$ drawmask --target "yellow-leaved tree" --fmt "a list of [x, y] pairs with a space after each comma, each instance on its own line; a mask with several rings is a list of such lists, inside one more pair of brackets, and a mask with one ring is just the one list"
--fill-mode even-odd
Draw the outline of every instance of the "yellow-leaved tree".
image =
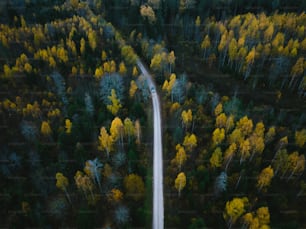
[[102, 151], [105, 150], [107, 154], [108, 159], [109, 158], [109, 154], [112, 149], [113, 143], [113, 139], [108, 133], [105, 127], [101, 127], [100, 132], [100, 134], [98, 138], [99, 141], [98, 150]]
[[191, 123], [193, 118], [191, 109], [188, 109], [188, 111], [183, 110], [181, 114], [182, 122], [182, 124], [185, 126], [186, 130], [187, 128], [190, 124]]
[[134, 136], [135, 136], [135, 128], [133, 123], [129, 118], [125, 118], [124, 123], [124, 133], [127, 137], [128, 135], [128, 141], [130, 142], [131, 137]]
[[241, 216], [245, 213], [246, 209], [247, 206], [249, 202], [247, 197], [239, 198], [236, 197], [231, 200], [232, 201], [227, 201], [223, 215], [224, 218], [227, 222], [229, 228], [231, 228], [231, 227], [239, 218]]
[[306, 129], [301, 129], [303, 130], [297, 131], [295, 133], [295, 141], [296, 145], [300, 147], [301, 148], [305, 145], [306, 141]]
[[185, 150], [183, 146], [179, 144], [177, 144], [176, 147], [177, 152], [175, 157], [171, 162], [175, 164], [179, 167], [179, 169], [180, 171], [183, 164], [184, 164], [187, 158]]
[[225, 138], [225, 132], [224, 128], [216, 128], [213, 133], [212, 138], [212, 142], [214, 147], [215, 146], [221, 144]]
[[116, 203], [120, 202], [123, 198], [123, 194], [119, 189], [115, 188], [113, 188], [108, 195], [108, 200], [111, 202]]
[[222, 152], [220, 147], [217, 147], [214, 151], [211, 157], [210, 158], [210, 165], [213, 167], [211, 168], [216, 168], [221, 167], [223, 158], [222, 156]]
[[43, 121], [41, 125], [41, 133], [46, 136], [50, 135], [52, 132], [51, 128], [48, 122], [47, 121]]
[[66, 177], [61, 173], [57, 172], [59, 173], [56, 173], [56, 187], [60, 189], [65, 192], [65, 194], [69, 202], [71, 203], [70, 195], [69, 194], [67, 190], [68, 184], [69, 186], [69, 182], [67, 178], [68, 177]]
[[121, 119], [119, 117], [115, 117], [111, 124], [110, 130], [111, 136], [114, 141], [116, 141], [120, 138], [122, 144], [123, 140], [123, 136], [124, 126]]
[[187, 134], [184, 139], [183, 144], [185, 146], [186, 150], [190, 152], [190, 150], [191, 152], [193, 148], [197, 146], [197, 138], [195, 134]]
[[65, 125], [66, 133], [69, 134], [71, 133], [72, 123], [70, 120], [71, 119], [66, 119], [65, 121]]
[[186, 186], [186, 177], [184, 172], [180, 172], [177, 176], [177, 178], [175, 180], [175, 187], [178, 191], [178, 194], [180, 197], [182, 189]]
[[112, 95], [108, 96], [109, 101], [110, 99], [111, 104], [109, 105], [107, 105], [107, 109], [114, 115], [116, 115], [117, 114], [119, 110], [122, 106], [120, 103], [119, 99], [117, 97], [115, 89], [113, 89], [111, 90], [111, 94]]
[[143, 198], [145, 190], [145, 186], [143, 181], [141, 177], [139, 175], [135, 174], [130, 174], [124, 178], [124, 185], [126, 192], [126, 196], [127, 196], [137, 201]]
[[267, 229], [271, 228], [267, 225], [270, 223], [270, 216], [268, 207], [261, 207], [257, 209], [256, 212], [249, 212], [245, 214], [242, 218], [243, 224], [243, 226], [252, 229]]
[[256, 185], [258, 189], [258, 190], [262, 190], [262, 189], [267, 187], [269, 186], [274, 175], [274, 173], [273, 169], [270, 164], [270, 166], [267, 167], [262, 170], [257, 179], [257, 185]]
[[138, 88], [138, 87], [135, 81], [133, 80], [131, 80], [130, 85], [129, 94], [130, 98], [133, 98]]

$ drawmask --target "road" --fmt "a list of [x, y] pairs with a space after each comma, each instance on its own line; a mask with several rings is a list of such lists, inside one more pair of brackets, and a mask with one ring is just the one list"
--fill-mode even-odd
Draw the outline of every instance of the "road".
[[161, 124], [161, 120], [160, 103], [158, 95], [156, 91], [156, 88], [151, 75], [149, 73], [141, 61], [138, 59], [136, 63], [142, 74], [146, 77], [149, 88], [151, 92], [152, 101], [153, 105], [154, 119], [154, 133], [153, 156], [153, 220], [152, 224], [154, 229], [164, 229], [164, 211], [163, 188], [163, 170], [162, 147], [162, 141]]

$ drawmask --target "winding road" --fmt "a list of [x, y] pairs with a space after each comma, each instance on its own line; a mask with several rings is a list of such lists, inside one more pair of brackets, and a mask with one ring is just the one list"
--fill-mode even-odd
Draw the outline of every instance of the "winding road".
[[151, 75], [149, 73], [141, 61], [138, 59], [136, 62], [138, 67], [142, 73], [146, 78], [151, 94], [153, 106], [154, 118], [154, 129], [153, 160], [153, 220], [152, 224], [154, 229], [164, 229], [164, 211], [163, 188], [163, 169], [162, 150], [161, 117], [160, 107], [160, 103], [158, 95], [156, 91], [156, 88]]

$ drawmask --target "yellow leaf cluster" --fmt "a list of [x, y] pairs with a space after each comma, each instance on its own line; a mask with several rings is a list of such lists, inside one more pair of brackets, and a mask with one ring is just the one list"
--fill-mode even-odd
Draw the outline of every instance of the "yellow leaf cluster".
[[120, 202], [123, 198], [123, 194], [119, 189], [115, 188], [114, 188], [110, 191], [109, 198], [108, 197], [109, 201], [117, 203]]
[[305, 145], [306, 141], [306, 129], [301, 129], [303, 130], [297, 131], [295, 133], [295, 141], [296, 145], [297, 145], [301, 148]]
[[186, 185], [186, 177], [184, 172], [180, 172], [177, 176], [177, 178], [175, 180], [175, 187], [178, 191], [180, 196], [181, 191]]
[[106, 127], [101, 127], [100, 132], [100, 134], [98, 138], [99, 142], [98, 149], [99, 150], [101, 151], [106, 150], [108, 156], [109, 156], [109, 152], [111, 151], [113, 143], [113, 138], [108, 134], [106, 129], [104, 128]]
[[126, 195], [137, 201], [143, 198], [145, 190], [145, 186], [143, 181], [141, 177], [136, 174], [130, 174], [124, 178], [124, 186], [126, 190]]
[[121, 138], [124, 130], [123, 128], [124, 128], [122, 121], [119, 117], [115, 117], [111, 124], [110, 130], [111, 136], [114, 141], [117, 141], [120, 136]]
[[192, 113], [191, 109], [188, 109], [188, 111], [182, 111], [181, 116], [183, 123], [186, 127], [188, 125], [192, 122], [193, 116], [192, 118]]
[[48, 122], [47, 121], [43, 121], [41, 125], [41, 133], [44, 135], [50, 135], [52, 132], [51, 128]]
[[69, 184], [67, 177], [66, 177], [61, 173], [57, 172], [59, 173], [56, 173], [56, 187], [64, 191]]
[[222, 143], [225, 138], [225, 130], [223, 128], [219, 129], [221, 128], [216, 128], [213, 133], [212, 138], [213, 145], [218, 145]]
[[224, 219], [233, 223], [235, 223], [239, 217], [243, 215], [245, 213], [245, 209], [248, 204], [248, 200], [246, 197], [242, 198], [238, 198], [236, 197], [231, 200], [232, 201], [227, 201], [223, 215]]
[[116, 115], [117, 114], [119, 110], [122, 106], [120, 103], [119, 99], [117, 99], [117, 97], [116, 93], [114, 89], [111, 90], [111, 94], [112, 95], [108, 96], [109, 101], [110, 99], [111, 104], [109, 105], [107, 105], [107, 109], [114, 115]]
[[257, 181], [257, 185], [256, 185], [259, 190], [260, 190], [265, 187], [269, 186], [274, 175], [273, 167], [272, 169], [271, 166], [267, 166], [269, 167], [264, 168], [259, 175]]
[[222, 156], [222, 152], [220, 147], [217, 147], [214, 151], [209, 161], [210, 161], [210, 165], [214, 168], [216, 168], [221, 167], [223, 158]]
[[71, 133], [72, 123], [70, 120], [71, 119], [66, 119], [65, 121], [65, 125], [66, 133], [69, 134]]
[[197, 138], [195, 134], [187, 134], [184, 139], [183, 144], [188, 151], [190, 151], [195, 147], [197, 146]]
[[138, 87], [135, 81], [133, 79], [130, 83], [130, 84], [129, 94], [130, 98], [133, 98], [138, 88]]
[[150, 24], [153, 24], [156, 20], [155, 12], [154, 11], [151, 6], [147, 5], [142, 5], [140, 8], [140, 13], [142, 17], [147, 18]]

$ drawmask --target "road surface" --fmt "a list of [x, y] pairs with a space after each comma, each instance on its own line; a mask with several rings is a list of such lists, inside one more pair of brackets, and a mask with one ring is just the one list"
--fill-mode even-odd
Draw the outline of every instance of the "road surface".
[[154, 129], [153, 158], [153, 220], [152, 225], [153, 223], [153, 229], [164, 229], [164, 211], [163, 188], [163, 170], [162, 147], [162, 141], [161, 124], [161, 120], [160, 103], [158, 95], [156, 91], [156, 88], [151, 75], [150, 75], [145, 67], [142, 62], [138, 59], [136, 63], [139, 68], [144, 76], [146, 77], [147, 81], [151, 94], [153, 106], [154, 118]]

